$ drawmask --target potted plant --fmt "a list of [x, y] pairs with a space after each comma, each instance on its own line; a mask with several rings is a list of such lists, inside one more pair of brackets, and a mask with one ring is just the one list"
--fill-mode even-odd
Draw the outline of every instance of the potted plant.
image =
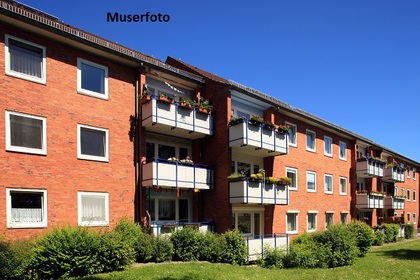
[[245, 120], [245, 118], [241, 117], [235, 117], [232, 115], [231, 117], [228, 125], [231, 126], [233, 126], [244, 122]]
[[185, 159], [179, 160], [179, 163], [183, 165], [192, 165], [190, 166], [194, 165], [194, 163], [189, 157], [188, 155]]
[[172, 104], [174, 101], [174, 100], [173, 96], [172, 96], [168, 94], [163, 92], [159, 92], [158, 99], [161, 101]]
[[276, 183], [279, 185], [290, 185], [292, 182], [292, 178], [290, 178], [286, 176], [282, 176]]
[[262, 182], [263, 178], [263, 174], [261, 173], [253, 173], [255, 174], [251, 174], [250, 177], [250, 181], [253, 182]]
[[265, 121], [263, 125], [263, 128], [269, 130], [273, 131], [275, 129], [275, 125], [270, 121]]
[[367, 190], [360, 190], [355, 192], [357, 193], [355, 194], [362, 195], [367, 195]]
[[289, 129], [289, 126], [285, 125], [279, 125], [277, 129], [278, 132], [284, 134], [284, 133], [288, 133]]
[[213, 104], [212, 106], [209, 102], [209, 100], [205, 99], [203, 100], [199, 103], [198, 104], [198, 110], [203, 113], [209, 114], [213, 108]]
[[246, 178], [245, 174], [237, 173], [233, 173], [227, 177], [229, 179], [227, 180], [233, 182], [238, 181], [242, 181], [246, 179]]
[[174, 164], [176, 164], [180, 161], [175, 157], [170, 157], [169, 159], [168, 157], [168, 162]]
[[146, 84], [145, 84], [143, 88], [143, 91], [140, 97], [140, 104], [142, 104], [147, 103], [150, 99], [151, 101], [151, 93]]
[[269, 184], [273, 184], [277, 182], [275, 181], [277, 181], [275, 177], [266, 177], [265, 182], [265, 183]]
[[184, 108], [191, 109], [196, 105], [194, 101], [193, 100], [188, 98], [180, 97], [179, 102], [178, 101], [179, 106]]
[[259, 126], [264, 123], [264, 120], [258, 116], [256, 115], [252, 115], [249, 121], [250, 124], [252, 125]]

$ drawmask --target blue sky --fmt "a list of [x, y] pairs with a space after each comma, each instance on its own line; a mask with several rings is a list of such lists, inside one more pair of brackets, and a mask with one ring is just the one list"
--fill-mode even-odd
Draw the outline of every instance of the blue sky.
[[[397, 1], [393, 0], [318, 0], [249, 1], [245, 0], [210, 1], [178, 0], [81, 0], [63, 1], [21, 0], [21, 2], [58, 17], [63, 22], [165, 61], [167, 56], [172, 56], [223, 77], [251, 87], [366, 137], [420, 163], [420, 151], [418, 141], [420, 134], [418, 126], [420, 118], [420, 1], [412, 0]], [[137, 22], [125, 23], [107, 22], [107, 12], [125, 14], [162, 14], [171, 16], [169, 22]]]

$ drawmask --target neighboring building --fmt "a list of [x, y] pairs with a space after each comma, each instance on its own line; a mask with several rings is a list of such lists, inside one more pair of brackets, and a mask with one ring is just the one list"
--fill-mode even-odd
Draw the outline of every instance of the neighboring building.
[[[0, 112], [0, 168], [0, 203], [4, 208], [0, 215], [0, 230], [8, 238], [30, 237], [56, 226], [69, 224], [82, 226], [111, 227], [124, 216], [149, 227], [154, 234], [161, 234], [186, 225], [221, 232], [231, 229], [241, 230], [247, 238], [250, 253], [261, 250], [261, 239], [270, 244], [287, 244], [290, 236], [323, 229], [331, 224], [348, 222], [354, 219], [362, 220], [373, 226], [385, 222], [402, 222], [417, 223], [419, 210], [419, 187], [418, 172], [420, 164], [361, 136], [255, 90], [212, 74], [169, 56], [166, 63], [70, 26], [49, 15], [14, 2], [0, 0]], [[251, 179], [259, 173], [266, 179], [286, 177], [293, 179], [291, 185]], [[213, 107], [210, 113], [204, 111], [207, 100]], [[287, 125], [286, 131], [276, 128]]]

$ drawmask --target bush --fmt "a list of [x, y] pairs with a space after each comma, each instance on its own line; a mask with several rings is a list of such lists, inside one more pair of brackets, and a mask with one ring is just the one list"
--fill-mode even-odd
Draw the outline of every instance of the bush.
[[359, 252], [356, 244], [356, 239], [354, 235], [347, 227], [347, 225], [341, 224], [330, 226], [327, 230], [319, 234], [314, 234], [314, 239], [318, 246], [325, 245], [329, 250], [331, 254], [328, 260], [328, 267], [331, 268], [343, 266], [350, 265], [354, 263]]
[[155, 252], [154, 243], [154, 238], [153, 236], [146, 233], [140, 232], [140, 235], [138, 236], [136, 241], [134, 245], [135, 254], [135, 258], [137, 262], [146, 262], [152, 260], [153, 257]]
[[21, 241], [5, 242], [0, 236], [0, 279], [24, 279], [26, 272], [27, 267], [30, 259], [30, 253], [31, 245], [30, 241]]
[[114, 232], [118, 233], [124, 236], [125, 243], [126, 242], [128, 242], [131, 246], [135, 246], [136, 242], [138, 241], [138, 237], [142, 234], [142, 228], [127, 218], [122, 218], [117, 224], [114, 229]]
[[356, 244], [358, 248], [359, 252], [358, 256], [360, 257], [364, 257], [370, 249], [374, 241], [375, 237], [372, 228], [365, 223], [360, 221], [353, 221], [347, 225], [349, 230], [353, 233], [356, 239]]
[[260, 261], [260, 265], [265, 268], [276, 268], [280, 269], [284, 267], [283, 266], [284, 259], [286, 255], [284, 250], [276, 248], [266, 247], [264, 249], [264, 256], [262, 260]]
[[384, 228], [385, 238], [385, 243], [387, 243], [396, 242], [398, 237], [399, 231], [400, 228], [398, 224], [383, 224], [382, 227]]
[[413, 224], [406, 224], [405, 227], [404, 235], [405, 239], [409, 239], [414, 238], [414, 228]]
[[174, 260], [187, 261], [196, 261], [200, 259], [200, 255], [202, 251], [203, 247], [203, 235], [197, 229], [189, 227], [184, 228], [176, 231], [171, 235], [171, 241], [174, 247]]
[[208, 232], [203, 236], [202, 245], [202, 250], [200, 254], [200, 260], [205, 261], [214, 262], [220, 262], [221, 260], [222, 251], [223, 249], [221, 245], [222, 244], [220, 236], [212, 232]]
[[373, 245], [378, 246], [382, 246], [384, 244], [385, 240], [385, 236], [384, 232], [380, 229], [374, 232], [375, 238], [373, 244]]
[[241, 265], [245, 263], [248, 255], [247, 251], [247, 247], [244, 239], [242, 235], [237, 231], [227, 231], [221, 235], [221, 252], [220, 261], [224, 263], [236, 264]]
[[154, 239], [154, 248], [153, 257], [152, 259], [157, 262], [161, 262], [170, 261], [172, 260], [173, 253], [174, 251], [173, 245], [168, 237], [164, 236], [159, 236], [155, 238]]

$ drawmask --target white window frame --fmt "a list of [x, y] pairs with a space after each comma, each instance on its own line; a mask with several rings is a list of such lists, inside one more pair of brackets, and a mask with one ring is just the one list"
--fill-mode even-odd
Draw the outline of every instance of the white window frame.
[[[333, 175], [331, 174], [324, 174], [324, 193], [329, 194], [333, 194], [333, 190], [334, 182]], [[331, 178], [331, 190], [327, 190], [326, 178], [329, 177]]]
[[409, 189], [407, 189], [406, 192], [407, 201], [411, 201], [411, 190]]
[[416, 202], [417, 200], [417, 196], [416, 198], [417, 194], [417, 191], [415, 190], [413, 190], [413, 202]]
[[[346, 161], [347, 159], [347, 143], [342, 141], [339, 141], [339, 159], [342, 160]], [[344, 156], [341, 155], [342, 149], [344, 149]]]
[[413, 224], [417, 224], [417, 216], [416, 212], [413, 212], [413, 218], [412, 216], [413, 222]]
[[[109, 134], [108, 129], [79, 124], [77, 124], [77, 155], [78, 159], [90, 160], [95, 161], [108, 162], [109, 160]], [[105, 132], [105, 153], [104, 157], [99, 156], [89, 155], [82, 154], [81, 149], [81, 129], [84, 128]]]
[[[5, 118], [6, 124], [5, 122], [6, 134], [6, 150], [9, 151], [25, 153], [43, 155], [47, 155], [47, 122], [46, 118], [27, 114], [7, 111], [5, 113]], [[40, 149], [27, 147], [15, 146], [12, 145], [11, 134], [11, 129], [10, 116], [12, 115], [19, 116], [29, 118], [40, 120], [42, 121], [42, 148]]]
[[286, 122], [285, 123], [288, 127], [289, 125], [289, 133], [290, 135], [290, 130], [292, 130], [294, 135], [295, 141], [295, 143], [292, 143], [290, 140], [290, 136], [289, 138], [288, 145], [293, 147], [297, 147], [298, 140], [297, 125], [292, 123]]
[[406, 168], [407, 172], [407, 178], [411, 178], [411, 174], [410, 170], [411, 172], [410, 166], [407, 166], [407, 170]]
[[[316, 211], [308, 211], [307, 214], [307, 232], [315, 232], [317, 230], [318, 226], [318, 213], [320, 212]], [[309, 215], [315, 215], [315, 227], [314, 229], [310, 229], [309, 226]]]
[[[324, 136], [324, 155], [329, 157], [333, 157], [333, 140], [332, 138], [328, 136]], [[328, 153], [326, 147], [327, 149], [327, 141], [329, 141], [330, 151], [332, 152]]]
[[[105, 192], [94, 192], [78, 191], [77, 196], [78, 194], [78, 225], [81, 226], [108, 226], [109, 224], [109, 211], [110, 213], [109, 204], [109, 193]], [[90, 222], [82, 221], [82, 196], [103, 196], [105, 199], [105, 206], [104, 204], [105, 210], [105, 220], [103, 221], [96, 221]]]
[[[77, 91], [78, 93], [98, 98], [108, 100], [108, 67], [80, 58], [77, 58]], [[101, 93], [82, 88], [82, 78], [81, 80], [82, 75], [81, 66], [83, 64], [85, 64], [104, 70], [104, 93]]]
[[[311, 192], [316, 193], [317, 184], [316, 173], [316, 172], [311, 171], [307, 171], [306, 174], [306, 190], [307, 192]], [[313, 174], [314, 176], [314, 181], [315, 179], [314, 185], [315, 190], [314, 188], [314, 190], [308, 189], [308, 174]]]
[[[348, 191], [348, 181], [347, 177], [344, 177], [340, 176], [339, 179], [339, 194], [342, 195], [347, 195]], [[345, 180], [346, 186], [346, 192], [342, 192], [341, 180]]]
[[[30, 42], [26, 40], [22, 39], [6, 34], [5, 35], [5, 71], [6, 75], [7, 75], [23, 79], [42, 84], [46, 84], [46, 47]], [[9, 48], [10, 43], [10, 39], [14, 40], [26, 45], [40, 49], [42, 52], [42, 63], [41, 78], [15, 71], [11, 70], [11, 62]]]
[[416, 173], [416, 169], [417, 168], [413, 167], [413, 180], [416, 180], [417, 178]]
[[400, 194], [401, 196], [405, 196], [405, 189], [404, 188], [400, 188]]
[[[295, 174], [296, 180], [294, 180], [293, 179], [292, 184], [289, 185], [289, 190], [297, 191], [298, 189], [298, 169], [290, 167], [286, 167], [285, 173], [287, 177], [287, 174], [288, 172], [293, 173]], [[292, 186], [294, 183], [295, 187]]]
[[[298, 225], [299, 217], [299, 212], [301, 211], [295, 210], [290, 210], [286, 212], [286, 233], [291, 234], [297, 234], [299, 231], [299, 223]], [[293, 214], [295, 219], [296, 229], [292, 230], [288, 230], [288, 214]]]
[[331, 213], [332, 217], [332, 221], [331, 225], [332, 225], [336, 224], [334, 222], [334, 216], [335, 212], [333, 211], [326, 211], [325, 214], [325, 228], [329, 227], [328, 226], [327, 215], [330, 215]]
[[[312, 152], [316, 152], [316, 132], [315, 132], [311, 130], [307, 129], [306, 132], [305, 136], [306, 138], [306, 150]], [[312, 134], [313, 136], [313, 148], [309, 147], [308, 144], [309, 144], [308, 141], [308, 134]]]
[[[7, 224], [7, 228], [44, 228], [48, 226], [48, 207], [47, 190], [35, 189], [24, 189], [10, 188], [6, 188], [6, 208]], [[12, 222], [12, 204], [11, 193], [14, 192], [22, 192], [35, 193], [42, 194], [42, 213], [43, 221], [39, 222], [32, 222], [22, 223]]]
[[349, 212], [345, 211], [341, 211], [343, 212], [340, 212], [340, 222], [343, 223], [342, 219], [342, 215], [346, 215], [346, 219], [344, 220], [346, 220], [344, 224], [348, 224], [348, 220]]

